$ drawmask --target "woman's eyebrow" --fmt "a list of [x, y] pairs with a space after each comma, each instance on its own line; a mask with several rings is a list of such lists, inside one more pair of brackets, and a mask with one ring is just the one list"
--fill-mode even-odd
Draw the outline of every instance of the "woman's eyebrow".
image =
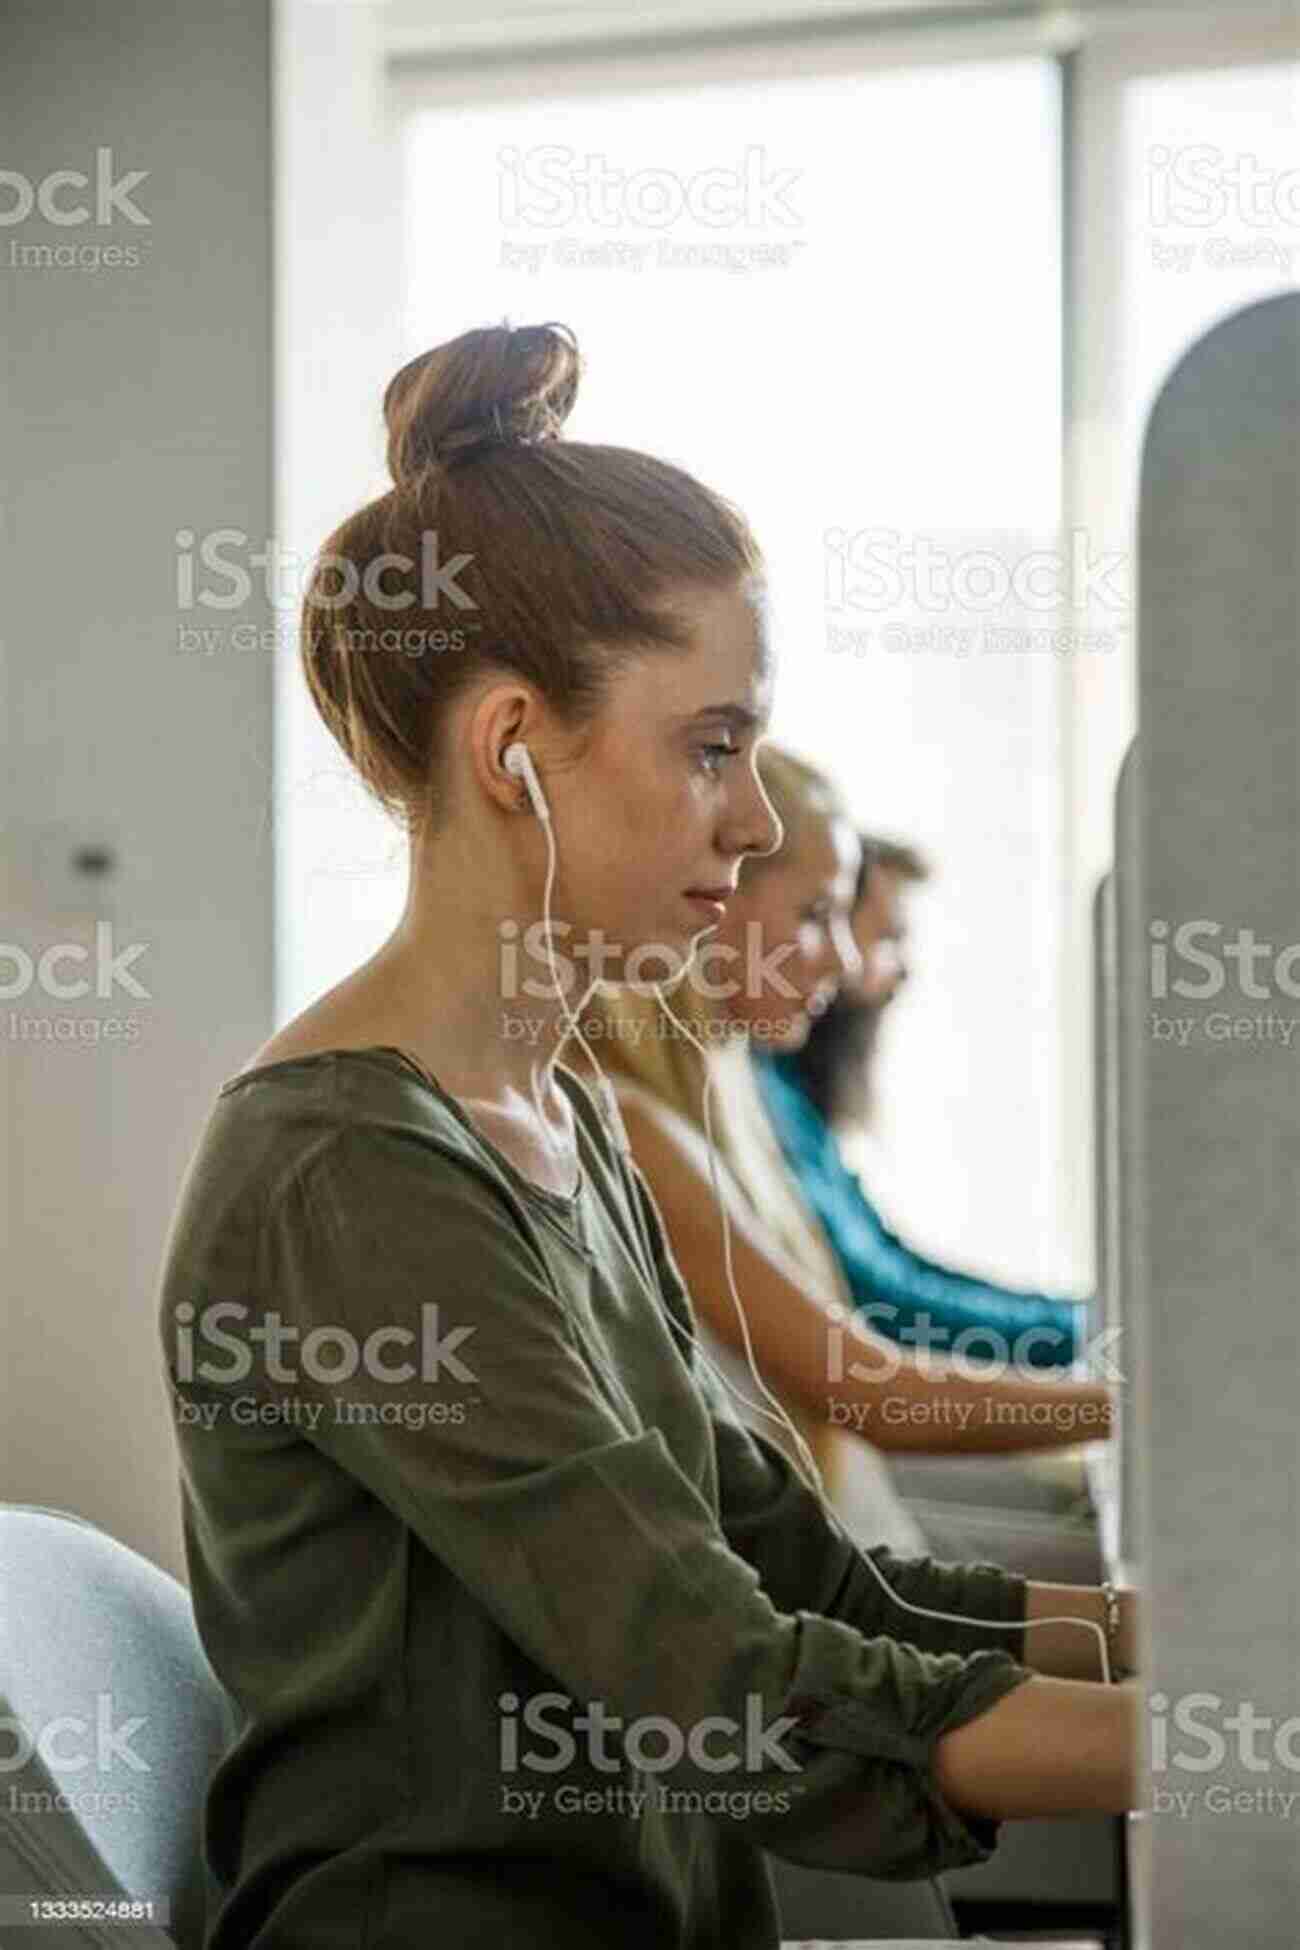
[[693, 713], [685, 714], [678, 722], [695, 722], [702, 719], [716, 718], [726, 722], [736, 731], [749, 731], [765, 729], [767, 720], [749, 707], [732, 702], [702, 707]]

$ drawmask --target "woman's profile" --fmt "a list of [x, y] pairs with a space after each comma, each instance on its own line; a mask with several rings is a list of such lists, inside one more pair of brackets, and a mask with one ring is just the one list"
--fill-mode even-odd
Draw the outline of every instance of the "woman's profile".
[[[595, 972], [616, 981], [635, 951], [683, 967], [716, 908], [706, 897], [782, 838], [753, 762], [772, 704], [760, 552], [740, 512], [682, 470], [638, 452], [561, 437], [580, 382], [577, 344], [563, 326], [473, 330], [407, 364], [384, 397], [392, 487], [329, 537], [303, 607], [303, 662], [314, 700], [350, 763], [410, 836], [409, 899], [396, 930], [374, 955], [264, 1045], [222, 1088], [191, 1161], [167, 1243], [158, 1317], [174, 1411], [190, 1594], [203, 1646], [243, 1721], [208, 1790], [203, 1848], [221, 1894], [204, 1950], [423, 1950], [432, 1939], [581, 1950], [778, 1950], [779, 1927], [764, 1849], [799, 1863], [902, 1879], [988, 1858], [1004, 1818], [1131, 1806], [1137, 1707], [1132, 1687], [1097, 1685], [1098, 1648], [1074, 1620], [1033, 1631], [1026, 1582], [996, 1569], [856, 1552], [777, 1449], [743, 1428], [696, 1361], [692, 1306], [643, 1178], [613, 1142], [588, 1084], [555, 1057], [567, 1020], [536, 937], [549, 861], [543, 824], [506, 753], [523, 744], [544, 788], [559, 857], [550, 907], [577, 1009]], [[901, 1595], [970, 1624], [900, 1616], [871, 1566]], [[1135, 1620], [1128, 1605], [1109, 1624], [1119, 1662], [1131, 1664]]]
[[1087, 1329], [1088, 1302], [978, 1276], [923, 1254], [892, 1232], [840, 1150], [840, 1141], [865, 1123], [874, 1098], [872, 1075], [881, 1014], [894, 1001], [907, 975], [898, 944], [905, 930], [900, 913], [900, 881], [929, 879], [929, 867], [910, 846], [860, 833], [861, 859], [850, 924], [862, 969], [844, 979], [797, 1049], [756, 1049], [754, 1059], [763, 1096], [786, 1159], [823, 1228], [848, 1282], [852, 1300], [890, 1338], [914, 1337], [918, 1318], [938, 1329], [949, 1345], [1019, 1351], [1017, 1358], [1035, 1368], [1067, 1367], [1080, 1356]]
[[[828, 1211], [812, 1196], [786, 1150], [783, 1124], [763, 1087], [769, 1065], [797, 1060], [860, 960], [852, 927], [861, 872], [861, 839], [835, 781], [810, 761], [768, 740], [756, 755], [759, 779], [784, 828], [781, 849], [747, 860], [723, 921], [666, 1001], [650, 984], [604, 986], [591, 1007], [602, 1057], [617, 1092], [636, 1159], [648, 1180], [697, 1314], [725, 1370], [734, 1371], [750, 1336], [759, 1373], [770, 1380], [834, 1495], [857, 1479], [880, 1541], [906, 1545], [907, 1523], [890, 1514], [891, 1493], [875, 1452], [923, 1453], [997, 1462], [1010, 1455], [1066, 1448], [1110, 1435], [1112, 1405], [1106, 1387], [1094, 1379], [1029, 1373], [1016, 1356], [1030, 1325], [1043, 1332], [1041, 1313], [1015, 1323], [1002, 1313], [999, 1332], [970, 1347], [969, 1318], [943, 1312], [928, 1293], [904, 1313], [905, 1334], [892, 1338], [847, 1276]], [[735, 1224], [730, 1251], [744, 1292], [744, 1326], [729, 1287], [705, 1143], [705, 1080], [711, 1082], [716, 1132]], [[1048, 1328], [1042, 1337], [1075, 1344], [1074, 1322]], [[883, 1312], [899, 1315], [905, 1294], [896, 1280]]]

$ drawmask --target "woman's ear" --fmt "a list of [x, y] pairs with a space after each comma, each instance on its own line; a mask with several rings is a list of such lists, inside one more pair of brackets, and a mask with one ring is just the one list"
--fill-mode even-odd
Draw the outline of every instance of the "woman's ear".
[[506, 756], [515, 746], [526, 745], [529, 723], [536, 716], [528, 688], [517, 681], [496, 683], [482, 693], [470, 713], [465, 742], [473, 775], [486, 796], [508, 814], [532, 809], [525, 775], [506, 766]]

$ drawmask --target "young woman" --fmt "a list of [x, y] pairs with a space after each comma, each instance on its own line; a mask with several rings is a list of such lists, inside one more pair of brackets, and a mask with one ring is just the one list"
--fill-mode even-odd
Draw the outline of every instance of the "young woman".
[[[903, 980], [899, 878], [918, 857], [908, 848], [878, 849], [870, 835], [859, 834], [863, 850], [850, 926], [861, 967], [849, 973], [797, 1048], [756, 1047], [753, 1058], [764, 1103], [786, 1160], [843, 1271], [855, 1309], [890, 1339], [932, 1330], [937, 1345], [997, 1353], [1034, 1368], [1068, 1367], [1083, 1353], [1086, 1337], [1086, 1302], [1010, 1287], [975, 1277], [918, 1253], [890, 1230], [841, 1154], [839, 1138], [850, 1131], [864, 1104], [874, 1025]], [[888, 950], [891, 964], [879, 967], [876, 950]]]
[[[866, 1557], [847, 1543], [775, 1449], [745, 1432], [698, 1368], [689, 1299], [641, 1176], [613, 1143], [589, 1088], [556, 1060], [563, 1005], [526, 956], [530, 929], [548, 905], [581, 1002], [590, 956], [615, 980], [645, 943], [684, 967], [713, 908], [700, 897], [781, 839], [752, 762], [771, 704], [756, 546], [737, 511], [681, 471], [636, 452], [559, 439], [580, 372], [571, 335], [546, 325], [470, 332], [403, 367], [385, 395], [393, 488], [338, 529], [304, 608], [304, 657], [313, 695], [349, 759], [410, 830], [410, 890], [403, 920], [376, 954], [271, 1040], [223, 1087], [190, 1168], [168, 1242], [159, 1321], [174, 1403], [191, 1597], [211, 1664], [243, 1710], [243, 1732], [211, 1781], [203, 1839], [223, 1899], [204, 1950], [420, 1950], [438, 1940], [598, 1950], [777, 1950], [778, 1926], [763, 1848], [798, 1862], [905, 1878], [988, 1857], [1002, 1818], [1132, 1805], [1136, 1702], [1131, 1685], [1097, 1686], [1098, 1648], [1074, 1619], [1026, 1632], [1038, 1593], [995, 1570]], [[1117, 1657], [1130, 1664], [1135, 1621], [1128, 1605], [1110, 1619]], [[512, 760], [530, 754], [551, 826]], [[897, 1595], [969, 1623], [901, 1615]]]
[[614, 1078], [632, 1148], [663, 1214], [670, 1244], [701, 1319], [726, 1348], [743, 1357], [744, 1339], [726, 1272], [703, 1127], [704, 1047], [716, 1105], [715, 1131], [732, 1200], [734, 1268], [760, 1372], [771, 1377], [821, 1465], [841, 1477], [856, 1435], [879, 1449], [976, 1457], [1077, 1445], [1112, 1433], [1112, 1403], [1104, 1384], [1029, 1374], [1015, 1361], [1016, 1335], [981, 1358], [935, 1333], [924, 1348], [887, 1339], [868, 1316], [854, 1318], [857, 1297], [823, 1224], [786, 1157], [758, 1077], [767, 1053], [798, 1051], [848, 971], [856, 976], [861, 960], [850, 926], [859, 877], [861, 842], [841, 797], [824, 773], [770, 742], [758, 754], [759, 775], [787, 834], [779, 851], [747, 862], [726, 914], [685, 980], [663, 993], [695, 1043], [682, 1033], [647, 983], [603, 988], [592, 1008], [601, 1059]]

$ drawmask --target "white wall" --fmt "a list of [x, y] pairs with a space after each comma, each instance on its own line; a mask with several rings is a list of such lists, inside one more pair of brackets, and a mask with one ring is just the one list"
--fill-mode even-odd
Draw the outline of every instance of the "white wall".
[[[403, 208], [400, 155], [389, 127], [382, 7], [320, 4], [318, 0], [280, 0], [276, 32], [277, 175], [276, 490], [278, 533], [304, 568], [338, 522], [391, 485], [383, 463], [382, 391], [401, 361]], [[277, 896], [276, 1018], [280, 1024], [365, 958], [385, 937], [400, 911], [405, 889], [405, 843], [367, 798], [315, 713], [299, 671], [296, 645], [297, 601], [289, 601], [279, 617], [282, 641], [276, 660]]]
[[[269, 1033], [272, 1012], [271, 665], [267, 655], [223, 647], [206, 656], [179, 649], [176, 529], [238, 528], [259, 541], [271, 531], [270, 35], [267, 0], [234, 0], [214, 16], [146, 0], [96, 10], [70, 0], [9, 0], [0, 29], [0, 165], [39, 184], [52, 170], [95, 172], [97, 147], [112, 149], [113, 173], [147, 171], [118, 211], [100, 223], [92, 180], [87, 221], [56, 227], [39, 215], [0, 226], [0, 342], [6, 350], [0, 418], [0, 533], [4, 548], [3, 938], [34, 957], [65, 941], [94, 949], [96, 921], [112, 926], [114, 949], [144, 944], [128, 971], [143, 990], [60, 999], [36, 988], [0, 1004], [0, 1053], [5, 1123], [2, 1498], [65, 1507], [91, 1518], [179, 1575], [181, 1560], [172, 1435], [156, 1342], [156, 1278], [179, 1180], [218, 1086]], [[117, 865], [101, 886], [67, 865], [78, 844], [110, 845]], [[57, 245], [71, 260], [33, 263], [22, 251]], [[0, 210], [17, 211], [21, 193], [5, 178]], [[238, 620], [258, 624], [264, 607], [252, 601]], [[66, 185], [53, 206], [68, 211], [76, 197]], [[105, 262], [106, 246], [136, 257]]]

